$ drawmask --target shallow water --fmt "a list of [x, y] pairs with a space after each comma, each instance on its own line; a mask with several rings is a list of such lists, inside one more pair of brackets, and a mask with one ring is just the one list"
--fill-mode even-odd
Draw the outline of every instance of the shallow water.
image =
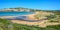
[[0, 12], [0, 16], [15, 16], [24, 15], [33, 14], [35, 12]]

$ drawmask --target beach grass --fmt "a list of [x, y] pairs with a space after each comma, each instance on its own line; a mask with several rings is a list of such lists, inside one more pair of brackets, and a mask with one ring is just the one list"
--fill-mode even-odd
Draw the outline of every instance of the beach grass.
[[[8, 20], [4, 19], [0, 19], [0, 30], [60, 30], [60, 25], [56, 25], [52, 26], [54, 25], [45, 27], [44, 28], [32, 25], [32, 26], [20, 24], [13, 23]], [[12, 24], [12, 28], [11, 26]]]

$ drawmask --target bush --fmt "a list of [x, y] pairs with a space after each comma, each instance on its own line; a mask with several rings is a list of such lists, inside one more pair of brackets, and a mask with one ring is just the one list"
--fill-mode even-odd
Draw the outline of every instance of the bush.
[[51, 16], [46, 16], [48, 20], [56, 18], [56, 15], [49, 15]]
[[60, 21], [51, 20], [48, 22], [58, 22]]

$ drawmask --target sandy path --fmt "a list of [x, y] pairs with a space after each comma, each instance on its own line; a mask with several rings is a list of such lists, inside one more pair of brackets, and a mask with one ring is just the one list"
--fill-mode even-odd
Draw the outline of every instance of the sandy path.
[[60, 25], [60, 23], [49, 23], [48, 20], [41, 21], [35, 22], [30, 22], [18, 20], [11, 20], [11, 22], [19, 24], [22, 24], [31, 25], [29, 26], [33, 25], [37, 25], [41, 27], [45, 27], [49, 25]]
[[23, 24], [32, 25], [37, 25], [42, 26], [42, 24], [46, 21], [42, 21], [34, 22], [29, 22], [18, 20], [11, 20], [11, 22], [19, 24]]

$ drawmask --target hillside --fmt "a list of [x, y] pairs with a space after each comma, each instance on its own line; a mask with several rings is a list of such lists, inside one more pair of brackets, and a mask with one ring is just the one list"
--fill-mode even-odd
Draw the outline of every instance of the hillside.
[[24, 11], [29, 12], [33, 10], [34, 12], [34, 9], [23, 8], [19, 7], [20, 8], [5, 8], [0, 10], [2, 12], [9, 12], [7, 11], [12, 12], [12, 11], [15, 12], [13, 11], [20, 12]]
[[11, 11], [9, 12], [14, 11], [19, 11], [17, 12], [26, 11], [28, 12], [33, 11], [31, 12], [38, 11], [42, 11], [49, 12], [53, 12], [60, 11], [60, 10], [46, 10], [34, 9], [26, 8], [20, 7], [16, 7], [18, 8], [8, 8], [0, 9], [0, 13], [2, 11], [7, 11], [5, 12]]
[[0, 30], [60, 30], [60, 25], [50, 26], [44, 27], [44, 28], [36, 26], [33, 25], [33, 26], [26, 25], [13, 23], [8, 20], [2, 19], [0, 19]]

